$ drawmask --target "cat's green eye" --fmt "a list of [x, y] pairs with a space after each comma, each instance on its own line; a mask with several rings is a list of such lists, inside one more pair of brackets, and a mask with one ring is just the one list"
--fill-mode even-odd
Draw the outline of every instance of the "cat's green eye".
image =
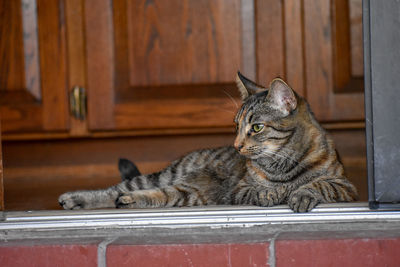
[[263, 130], [264, 128], [264, 124], [253, 124], [252, 126], [252, 130], [256, 133], [257, 133]]

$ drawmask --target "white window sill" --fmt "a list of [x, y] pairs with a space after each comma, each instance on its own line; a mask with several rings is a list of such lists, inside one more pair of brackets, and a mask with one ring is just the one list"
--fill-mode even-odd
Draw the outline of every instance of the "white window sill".
[[249, 206], [216, 206], [185, 208], [130, 210], [99, 210], [77, 211], [37, 211], [15, 212], [3, 212], [0, 224], [0, 231], [27, 230], [31, 231], [40, 230], [80, 230], [111, 229], [164, 228], [197, 228], [205, 227], [212, 228], [245, 227], [272, 225], [305, 224], [312, 224], [347, 222], [385, 222], [389, 221], [400, 222], [400, 211], [374, 211], [369, 209], [367, 203], [337, 203], [335, 204], [323, 204], [308, 213], [294, 213], [286, 206], [279, 206], [268, 208]]

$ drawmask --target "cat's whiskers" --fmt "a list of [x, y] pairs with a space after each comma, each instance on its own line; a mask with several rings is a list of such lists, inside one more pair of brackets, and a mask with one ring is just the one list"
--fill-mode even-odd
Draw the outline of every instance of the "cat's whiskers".
[[227, 95], [236, 107], [238, 110], [239, 106], [238, 104], [231, 94], [229, 94], [225, 89], [221, 90]]
[[236, 114], [234, 111], [222, 108], [216, 107], [215, 108], [222, 111], [227, 112], [231, 114]]

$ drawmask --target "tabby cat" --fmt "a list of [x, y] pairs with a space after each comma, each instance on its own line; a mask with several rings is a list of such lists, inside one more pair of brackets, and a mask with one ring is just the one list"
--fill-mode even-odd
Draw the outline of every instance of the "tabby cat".
[[233, 146], [195, 151], [177, 160], [160, 172], [132, 177], [124, 177], [121, 183], [103, 190], [67, 192], [59, 197], [59, 203], [64, 209], [123, 208], [141, 208], [174, 207], [223, 204], [228, 205], [254, 205], [268, 207], [280, 204], [287, 204], [294, 212], [307, 212], [320, 203], [351, 201], [357, 200], [357, 192], [354, 186], [346, 179], [343, 167], [339, 160], [332, 140], [316, 120], [307, 102], [293, 91], [284, 81], [278, 78], [273, 80], [268, 89], [260, 86], [238, 73], [237, 84], [243, 103], [235, 118], [237, 129], [237, 135]]

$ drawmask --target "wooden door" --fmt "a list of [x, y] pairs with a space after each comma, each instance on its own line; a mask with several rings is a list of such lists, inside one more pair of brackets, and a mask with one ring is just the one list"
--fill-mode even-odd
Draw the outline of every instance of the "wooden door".
[[307, 96], [311, 104], [318, 113], [320, 120], [364, 120], [363, 67], [362, 36], [362, 4], [360, 0], [350, 0], [314, 1], [306, 0], [304, 4], [305, 48], [305, 58], [306, 64], [305, 73], [308, 92]]
[[[3, 115], [3, 130], [6, 134], [51, 131], [65, 131], [69, 129], [67, 84], [85, 86], [88, 92], [88, 128], [93, 132], [106, 130], [181, 129], [230, 129], [233, 115], [239, 103], [234, 81], [236, 70], [267, 85], [273, 77], [280, 76], [308, 99], [319, 120], [326, 122], [337, 121], [354, 121], [363, 120], [361, 12], [361, 0], [323, 0], [319, 1], [275, 0], [193, 0], [189, 1], [101, 0], [22, 0], [18, 1], [4, 1], [0, 4], [1, 20], [0, 104]], [[87, 135], [86, 123], [73, 121], [69, 133]]]
[[364, 117], [363, 70], [362, 15], [362, 0], [306, 0], [302, 1], [294, 0], [277, 1], [273, 0], [256, 0], [256, 30], [257, 75], [260, 83], [268, 83], [273, 77], [278, 76], [285, 78], [292, 87], [307, 98], [318, 119], [324, 122], [351, 121], [362, 121]]
[[2, 127], [4, 133], [19, 133], [51, 131], [65, 131], [68, 127], [68, 115], [66, 74], [65, 41], [65, 26], [62, 0], [16, 0], [14, 1], [0, 1], [0, 110], [2, 114]]
[[165, 129], [173, 129], [231, 127], [234, 115], [238, 105], [238, 95], [236, 91], [234, 79], [237, 71], [241, 70], [250, 76], [255, 76], [254, 40], [251, 36], [253, 29], [254, 7], [252, 1], [228, 0], [165, 1], [125, 0], [89, 0], [84, 2], [86, 38], [88, 103], [89, 128], [93, 130]]
[[238, 102], [234, 81], [236, 71], [241, 70], [247, 75], [267, 85], [273, 77], [284, 77], [297, 91], [308, 99], [319, 120], [324, 122], [347, 121], [360, 121], [364, 119], [363, 98], [362, 23], [361, 0], [282, 1], [270, 0], [245, 1], [233, 0], [170, 1], [120, 0], [112, 1], [108, 0], [96, 1], [85, 1], [85, 17], [87, 64], [87, 83], [89, 94], [89, 129], [94, 130], [126, 130], [131, 129], [229, 127]]

